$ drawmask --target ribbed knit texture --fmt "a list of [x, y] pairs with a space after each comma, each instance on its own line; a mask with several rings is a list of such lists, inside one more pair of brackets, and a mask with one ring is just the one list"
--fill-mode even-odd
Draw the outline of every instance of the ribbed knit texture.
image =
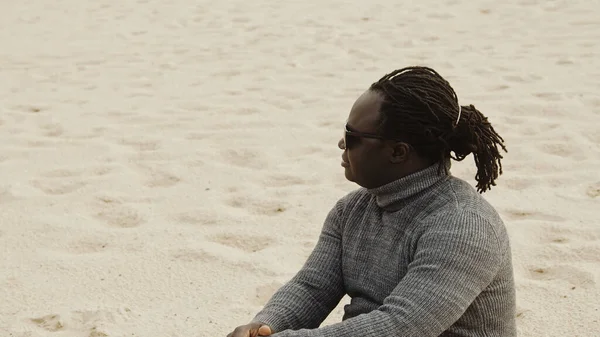
[[[303, 267], [288, 283], [278, 290], [254, 320], [267, 324], [276, 332], [272, 337], [410, 337], [446, 336], [509, 337], [516, 336], [515, 315], [515, 294], [509, 240], [503, 223], [494, 208], [469, 184], [453, 176], [438, 173], [438, 165], [373, 190], [359, 189], [340, 199], [329, 213], [316, 246]], [[345, 313], [341, 322], [318, 328], [323, 321], [337, 305], [346, 293], [351, 297], [351, 303], [345, 307]]]

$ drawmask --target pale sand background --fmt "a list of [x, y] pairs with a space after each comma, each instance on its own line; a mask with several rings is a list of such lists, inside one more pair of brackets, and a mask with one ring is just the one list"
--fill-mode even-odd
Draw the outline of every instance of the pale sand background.
[[[473, 103], [486, 114], [505, 138], [510, 151], [505, 160], [505, 174], [488, 197], [505, 219], [512, 239], [518, 295], [518, 320], [520, 336], [600, 336], [600, 173], [600, 19], [599, 1], [420, 1], [389, 1], [369, 5], [367, 1], [130, 1], [2, 1], [0, 11], [0, 336], [221, 336], [250, 319], [276, 289], [299, 269], [316, 241], [324, 217], [336, 200], [355, 187], [344, 180], [336, 142], [353, 101], [369, 84], [393, 69], [416, 64], [432, 66], [453, 83], [462, 104]], [[475, 168], [471, 156], [452, 171], [474, 183]], [[340, 320], [342, 303], [325, 324]]]

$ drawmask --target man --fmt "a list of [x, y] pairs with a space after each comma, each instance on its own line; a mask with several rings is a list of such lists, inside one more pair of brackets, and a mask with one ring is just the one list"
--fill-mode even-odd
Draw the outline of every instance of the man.
[[[228, 337], [272, 336], [277, 337], [307, 337], [468, 336], [505, 337], [516, 336], [514, 283], [509, 240], [504, 224], [495, 210], [480, 194], [491, 188], [502, 171], [499, 147], [506, 152], [503, 142], [485, 116], [472, 105], [461, 107], [451, 86], [435, 70], [424, 67], [409, 67], [392, 72], [373, 84], [355, 103], [350, 112], [343, 138], [339, 143], [346, 178], [362, 187], [340, 199], [327, 216], [317, 244], [304, 266], [290, 281], [278, 290], [250, 324], [237, 327]], [[477, 190], [449, 173], [450, 159], [461, 160], [472, 153], [477, 167]], [[351, 298], [342, 321], [328, 326], [318, 327], [347, 293]]]

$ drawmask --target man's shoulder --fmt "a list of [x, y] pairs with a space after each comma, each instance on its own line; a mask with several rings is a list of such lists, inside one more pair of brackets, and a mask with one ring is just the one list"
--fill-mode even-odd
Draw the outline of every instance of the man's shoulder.
[[336, 204], [336, 208], [338, 209], [338, 212], [345, 213], [349, 211], [359, 205], [366, 205], [371, 200], [372, 196], [365, 188], [361, 187], [350, 191], [340, 198], [338, 200]]
[[465, 181], [458, 179], [451, 179], [447, 196], [430, 212], [422, 212], [418, 226], [424, 232], [464, 233], [466, 239], [475, 240], [475, 236], [486, 236], [490, 235], [501, 246], [507, 246], [508, 240], [508, 234], [504, 223], [496, 209], [480, 194]]
[[367, 189], [362, 187], [359, 187], [349, 192], [344, 196], [339, 201], [345, 204], [348, 205], [363, 203], [367, 203], [372, 199], [373, 195], [369, 193]]

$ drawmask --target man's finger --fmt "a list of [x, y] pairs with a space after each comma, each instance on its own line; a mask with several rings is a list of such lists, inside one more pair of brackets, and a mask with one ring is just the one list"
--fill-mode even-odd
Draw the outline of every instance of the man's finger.
[[[250, 333], [246, 327], [244, 326], [238, 326], [240, 327], [236, 327], [233, 332], [228, 335], [228, 337], [249, 337]], [[245, 328], [247, 329], [244, 329]]]
[[272, 331], [270, 327], [266, 325], [262, 325], [258, 330], [258, 335], [261, 336], [268, 336], [272, 334]]

